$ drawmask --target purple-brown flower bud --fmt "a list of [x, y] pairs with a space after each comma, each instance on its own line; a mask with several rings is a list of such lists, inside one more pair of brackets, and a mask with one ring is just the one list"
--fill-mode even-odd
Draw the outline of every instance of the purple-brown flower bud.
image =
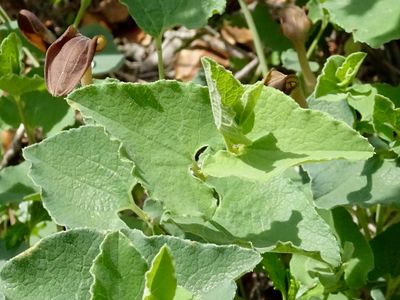
[[45, 66], [45, 79], [47, 87], [50, 93], [55, 96], [62, 96], [67, 94], [72, 91], [79, 82], [89, 67], [90, 67], [96, 50], [98, 36], [91, 39], [80, 34], [74, 27], [70, 26], [48, 49], [46, 53]]
[[23, 9], [19, 13], [17, 21], [18, 22], [18, 26], [21, 32], [29, 42], [42, 51], [46, 52], [47, 48], [57, 39], [52, 32], [46, 28], [46, 27], [36, 15], [28, 10]]
[[286, 75], [275, 69], [271, 69], [267, 74], [264, 79], [263, 81], [264, 85], [275, 88], [282, 91], [283, 92], [288, 95], [290, 95], [292, 91], [296, 88], [298, 84], [298, 80], [296, 76], [294, 74]]
[[305, 13], [303, 9], [295, 5], [289, 5], [283, 9], [280, 17], [280, 21], [283, 34], [290, 40], [295, 44], [300, 43], [305, 43], [307, 35], [311, 27], [311, 22]]

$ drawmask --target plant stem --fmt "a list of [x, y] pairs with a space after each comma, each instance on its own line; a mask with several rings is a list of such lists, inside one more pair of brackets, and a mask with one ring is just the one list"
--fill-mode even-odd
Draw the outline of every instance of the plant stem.
[[155, 39], [155, 44], [157, 53], [158, 61], [158, 65], [159, 79], [161, 80], [165, 78], [165, 74], [163, 57], [162, 48], [162, 39], [163, 35], [162, 33], [157, 37]]
[[29, 50], [28, 48], [24, 47], [22, 47], [22, 49], [25, 54], [31, 61], [33, 66], [36, 68], [40, 67], [40, 63], [38, 61]]
[[149, 226], [149, 228], [153, 229], [153, 225], [149, 216], [141, 209], [134, 203], [129, 208], [142, 220]]
[[31, 128], [29, 126], [25, 118], [25, 116], [23, 110], [23, 104], [22, 104], [20, 96], [14, 96], [14, 97], [18, 112], [21, 122], [24, 126], [26, 134], [28, 138], [28, 141], [30, 145], [35, 143], [35, 138]]
[[302, 71], [302, 72], [306, 86], [306, 93], [308, 94], [312, 92], [316, 84], [316, 78], [311, 69], [307, 58], [306, 51], [304, 43], [300, 42], [293, 44], [295, 49], [297, 53], [298, 58]]
[[385, 298], [386, 300], [390, 300], [393, 296], [399, 287], [400, 285], [400, 276], [393, 278], [389, 277], [387, 280], [387, 286]]
[[81, 0], [81, 2], [79, 10], [75, 18], [73, 25], [76, 28], [78, 28], [79, 24], [80, 24], [81, 20], [83, 17], [86, 10], [91, 3], [91, 0]]
[[263, 46], [259, 35], [255, 24], [251, 14], [246, 3], [242, 0], [238, 0], [244, 16], [252, 35], [256, 52], [261, 66], [262, 71], [264, 77], [268, 72], [268, 67], [264, 53]]
[[382, 231], [385, 220], [385, 214], [383, 210], [383, 208], [381, 204], [377, 204], [376, 209], [375, 219], [376, 229], [376, 235], [377, 235]]
[[362, 228], [365, 236], [367, 240], [371, 240], [371, 234], [368, 227], [368, 219], [366, 213], [364, 209], [359, 207], [356, 207], [355, 213], [356, 213], [359, 224]]
[[11, 20], [7, 13], [6, 12], [0, 4], [0, 15], [2, 19], [3, 19], [5, 23], [7, 23], [11, 22]]
[[325, 16], [324, 17], [322, 20], [321, 26], [317, 35], [314, 39], [312, 43], [308, 49], [307, 52], [307, 58], [309, 59], [313, 53], [320, 39], [328, 24], [328, 22]]

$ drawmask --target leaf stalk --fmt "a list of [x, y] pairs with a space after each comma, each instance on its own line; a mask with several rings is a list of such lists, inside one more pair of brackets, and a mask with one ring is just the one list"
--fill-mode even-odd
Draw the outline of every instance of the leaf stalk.
[[265, 56], [262, 43], [256, 27], [255, 23], [246, 3], [242, 0], [238, 0], [244, 16], [252, 35], [256, 52], [256, 53], [258, 57], [263, 75], [264, 77], [268, 72], [268, 67]]
[[155, 44], [157, 53], [158, 61], [158, 66], [159, 78], [160, 80], [165, 79], [165, 74], [163, 57], [162, 48], [162, 40], [163, 34], [161, 34], [155, 38]]

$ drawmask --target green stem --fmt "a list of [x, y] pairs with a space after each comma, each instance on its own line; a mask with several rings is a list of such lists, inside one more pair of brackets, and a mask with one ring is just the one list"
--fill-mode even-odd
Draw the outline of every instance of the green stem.
[[28, 139], [28, 141], [30, 145], [35, 143], [35, 138], [32, 130], [28, 124], [25, 118], [25, 116], [23, 110], [23, 105], [21, 101], [20, 96], [14, 96], [15, 101], [17, 108], [20, 120], [24, 126]]
[[268, 67], [264, 53], [263, 46], [259, 35], [255, 24], [252, 16], [249, 10], [247, 4], [243, 1], [245, 0], [238, 0], [244, 16], [252, 35], [256, 52], [261, 66], [262, 71], [264, 77], [268, 72]]
[[357, 207], [355, 212], [359, 223], [362, 228], [364, 233], [367, 240], [371, 240], [371, 234], [368, 227], [368, 219], [365, 211], [363, 208]]
[[22, 49], [25, 54], [31, 61], [33, 66], [36, 68], [40, 67], [40, 63], [38, 61], [34, 56], [29, 50], [28, 48], [24, 47], [22, 47]]
[[149, 216], [141, 209], [135, 204], [133, 203], [130, 207], [131, 210], [142, 220], [149, 226], [149, 228], [153, 229], [153, 225]]
[[385, 298], [386, 300], [390, 300], [396, 292], [397, 290], [400, 286], [400, 276], [399, 276], [395, 278], [391, 278], [391, 277], [387, 279], [387, 286]]
[[84, 15], [86, 10], [89, 6], [91, 4], [91, 0], [81, 0], [80, 8], [75, 18], [73, 25], [76, 28], [78, 28], [82, 18], [83, 18]]
[[163, 59], [162, 46], [162, 39], [163, 35], [162, 33], [157, 37], [155, 39], [155, 43], [157, 54], [158, 59], [158, 63], [159, 79], [161, 80], [165, 78], [164, 63]]
[[382, 231], [385, 220], [385, 214], [383, 210], [384, 209], [381, 204], [377, 204], [376, 209], [375, 219], [376, 229], [376, 235], [377, 235]]
[[1, 18], [5, 20], [3, 21], [7, 23], [11, 22], [11, 20], [7, 13], [6, 12], [0, 4], [0, 16], [3, 17]]
[[304, 43], [300, 42], [298, 43], [294, 43], [294, 47], [297, 53], [298, 59], [299, 61], [306, 86], [306, 94], [310, 94], [313, 90], [316, 84], [316, 78], [311, 69], [307, 58], [306, 51]]
[[328, 24], [328, 23], [325, 17], [324, 17], [322, 21], [321, 26], [317, 35], [314, 39], [312, 43], [308, 49], [307, 52], [307, 58], [309, 59], [313, 53], [320, 39]]

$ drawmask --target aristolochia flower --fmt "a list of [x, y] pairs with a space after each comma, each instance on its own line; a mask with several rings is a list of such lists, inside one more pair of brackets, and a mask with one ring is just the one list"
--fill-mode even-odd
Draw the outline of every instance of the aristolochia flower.
[[46, 52], [47, 48], [57, 39], [52, 32], [48, 30], [38, 17], [33, 13], [28, 10], [23, 9], [19, 13], [17, 21], [18, 22], [18, 26], [21, 32], [26, 38], [32, 44], [43, 52]]
[[46, 53], [45, 64], [45, 79], [47, 87], [50, 93], [55, 96], [62, 96], [67, 94], [73, 90], [90, 67], [96, 50], [98, 36], [91, 39], [80, 34], [74, 27], [70, 26], [48, 49]]
[[311, 22], [305, 13], [303, 9], [295, 5], [289, 5], [283, 9], [280, 19], [281, 26], [283, 34], [294, 43], [304, 43], [306, 39], [308, 33], [311, 27]]

